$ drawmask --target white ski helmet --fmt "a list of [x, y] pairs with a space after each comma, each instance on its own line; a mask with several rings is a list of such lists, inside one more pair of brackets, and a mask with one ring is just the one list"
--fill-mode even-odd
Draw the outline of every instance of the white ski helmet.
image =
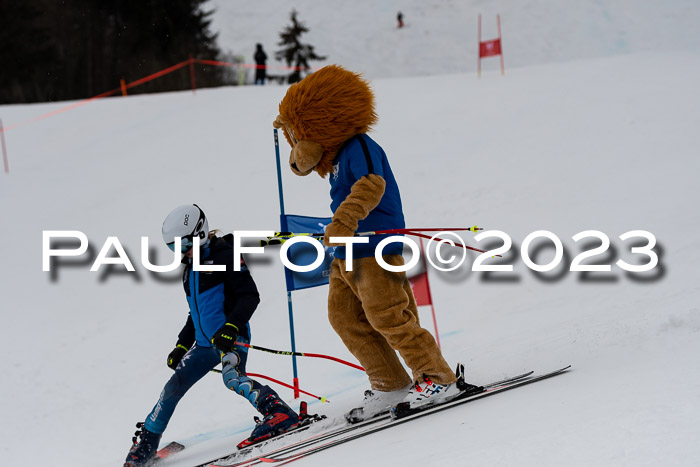
[[170, 249], [174, 251], [174, 242], [177, 237], [182, 238], [182, 253], [185, 253], [191, 249], [193, 245], [193, 237], [199, 237], [201, 246], [207, 245], [209, 241], [208, 235], [209, 231], [208, 222], [204, 213], [196, 204], [180, 206], [171, 211], [163, 222], [162, 231], [163, 240]]

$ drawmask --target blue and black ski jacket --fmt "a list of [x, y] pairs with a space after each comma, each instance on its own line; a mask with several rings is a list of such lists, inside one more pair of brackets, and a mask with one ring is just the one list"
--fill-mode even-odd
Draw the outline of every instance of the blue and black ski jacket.
[[212, 347], [211, 340], [214, 334], [227, 322], [237, 326], [241, 337], [250, 341], [250, 328], [248, 323], [260, 300], [257, 288], [251, 275], [243, 261], [239, 272], [234, 271], [233, 262], [232, 233], [222, 237], [213, 237], [208, 246], [201, 249], [200, 261], [202, 265], [226, 265], [226, 271], [218, 272], [194, 271], [191, 259], [185, 257], [186, 268], [183, 273], [183, 284], [190, 310], [187, 322], [179, 334], [177, 344], [190, 348], [195, 341], [200, 347]]

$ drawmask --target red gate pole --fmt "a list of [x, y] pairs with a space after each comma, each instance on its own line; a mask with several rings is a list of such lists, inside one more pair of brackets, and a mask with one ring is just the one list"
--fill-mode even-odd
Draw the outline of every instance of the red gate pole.
[[189, 58], [190, 75], [192, 90], [193, 90], [193, 94], [196, 94], [196, 89], [195, 72], [194, 65], [195, 59], [194, 61], [193, 57], [190, 53]]
[[441, 349], [441, 345], [440, 342], [436, 316], [430, 288], [428, 268], [426, 257], [426, 253], [423, 246], [423, 239], [419, 238], [420, 242], [421, 251], [423, 254], [423, 264], [426, 277], [426, 281], [428, 296], [430, 302], [433, 321], [435, 333], [435, 337], [438, 348]]
[[2, 149], [4, 165], [4, 171], [9, 174], [9, 168], [7, 155], [4, 126], [3, 127], [2, 119], [0, 119], [0, 137]]
[[502, 46], [502, 38], [501, 29], [500, 14], [497, 14], [498, 36], [499, 40], [500, 52], [500, 58], [501, 70], [503, 76], [504, 74], [504, 62]]
[[480, 79], [481, 71], [481, 14], [479, 14], [478, 17], [478, 70], [478, 76]]

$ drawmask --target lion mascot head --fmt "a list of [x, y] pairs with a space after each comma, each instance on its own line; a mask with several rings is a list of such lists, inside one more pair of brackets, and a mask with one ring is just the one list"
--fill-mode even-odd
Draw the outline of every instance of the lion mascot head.
[[279, 114], [273, 124], [275, 128], [282, 129], [287, 140], [292, 148], [289, 161], [291, 170], [297, 175], [304, 176], [314, 170], [323, 178], [332, 171], [334, 158], [343, 143], [355, 135], [368, 132], [377, 121], [377, 116], [374, 109], [374, 95], [368, 83], [359, 74], [351, 72], [337, 65], [331, 65], [323, 68], [290, 87], [279, 105]]

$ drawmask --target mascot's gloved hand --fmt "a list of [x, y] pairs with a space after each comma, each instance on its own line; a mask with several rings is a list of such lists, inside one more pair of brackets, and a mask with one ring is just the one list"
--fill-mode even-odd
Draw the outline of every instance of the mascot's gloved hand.
[[236, 344], [236, 338], [239, 331], [238, 327], [231, 323], [227, 323], [216, 332], [210, 342], [219, 350], [226, 353], [232, 352]]
[[355, 231], [345, 225], [340, 221], [336, 221], [334, 216], [334, 220], [326, 227], [323, 242], [327, 246], [331, 246], [344, 245], [340, 243], [330, 243], [330, 237], [350, 237], [354, 236]]
[[188, 350], [185, 346], [178, 344], [172, 352], [168, 355], [167, 362], [168, 367], [174, 370]]
[[335, 246], [340, 244], [331, 244], [329, 238], [333, 236], [353, 236], [358, 227], [359, 221], [367, 217], [372, 210], [377, 206], [383, 197], [386, 183], [384, 179], [378, 175], [374, 174], [369, 174], [361, 178], [352, 185], [351, 192], [335, 211], [332, 222], [326, 229], [323, 243], [327, 246]]
[[280, 116], [279, 114], [273, 122], [273, 126], [275, 129], [279, 129], [283, 128], [286, 124], [285, 120]]

